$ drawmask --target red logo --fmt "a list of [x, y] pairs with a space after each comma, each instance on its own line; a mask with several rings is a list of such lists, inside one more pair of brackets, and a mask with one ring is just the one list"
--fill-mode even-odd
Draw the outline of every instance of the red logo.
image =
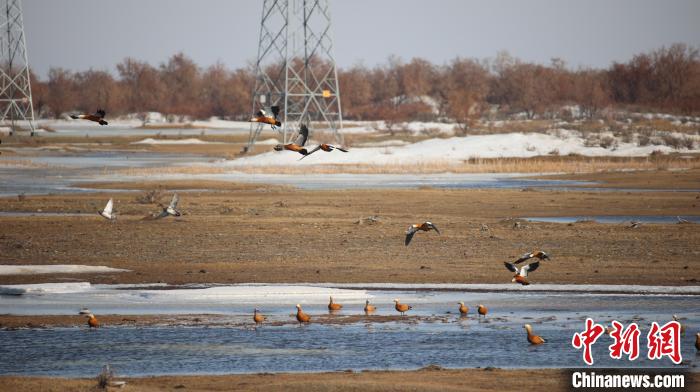
[[675, 364], [681, 363], [682, 357], [680, 347], [680, 324], [675, 321], [670, 321], [661, 327], [655, 322], [652, 323], [651, 328], [647, 336], [648, 342], [648, 357], [650, 360], [659, 359], [667, 355]]
[[586, 330], [580, 333], [573, 334], [572, 343], [573, 347], [579, 349], [582, 347], [584, 348], [583, 355], [584, 360], [588, 365], [592, 365], [593, 361], [591, 347], [605, 330], [601, 324], [595, 324], [591, 318], [586, 318]]
[[616, 321], [612, 322], [613, 329], [610, 333], [610, 336], [616, 341], [609, 346], [610, 356], [615, 359], [620, 359], [623, 353], [628, 354], [628, 359], [632, 361], [638, 358], [639, 354], [639, 337], [640, 333], [637, 323], [630, 324], [623, 332], [623, 325]]
[[[666, 356], [676, 364], [682, 363], [682, 356], [680, 346], [681, 325], [676, 321], [671, 321], [660, 327], [657, 322], [653, 322], [647, 335], [648, 359], [652, 360], [661, 359]], [[608, 346], [610, 357], [614, 359], [621, 359], [623, 354], [627, 355], [628, 360], [633, 361], [639, 357], [639, 338], [641, 333], [637, 323], [632, 323], [626, 328], [617, 321], [612, 321], [612, 328], [609, 336], [615, 341]], [[591, 318], [587, 318], [585, 330], [574, 334], [572, 340], [573, 347], [577, 349], [583, 348], [583, 359], [588, 366], [593, 365], [592, 346], [605, 331], [603, 326], [594, 322]]]

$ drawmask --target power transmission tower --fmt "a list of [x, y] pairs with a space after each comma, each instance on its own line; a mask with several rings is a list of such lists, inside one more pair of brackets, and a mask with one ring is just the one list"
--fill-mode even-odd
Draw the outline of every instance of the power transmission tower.
[[[288, 143], [301, 123], [322, 122], [332, 131], [337, 142], [342, 143], [342, 135], [337, 131], [343, 127], [336, 66], [332, 52], [331, 21], [328, 0], [265, 0], [263, 4], [256, 68], [256, 78], [253, 93], [253, 113], [266, 106], [279, 106], [283, 143]], [[266, 124], [251, 123], [248, 146], [243, 151], [250, 151]]]
[[23, 26], [21, 0], [2, 0], [0, 12], [0, 112], [2, 116], [0, 122], [6, 123], [9, 118], [11, 133], [15, 130], [15, 121], [20, 120], [28, 123], [32, 137], [34, 133], [34, 116], [26, 44]]

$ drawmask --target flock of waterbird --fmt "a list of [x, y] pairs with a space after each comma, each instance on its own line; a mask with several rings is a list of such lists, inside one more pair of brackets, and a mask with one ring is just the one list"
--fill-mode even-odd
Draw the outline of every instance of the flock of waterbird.
[[[527, 278], [528, 274], [538, 269], [541, 261], [551, 259], [546, 252], [538, 250], [528, 253], [524, 254], [513, 262], [504, 262], [505, 267], [515, 274], [511, 281], [525, 286], [530, 284]], [[307, 125], [301, 124], [297, 138], [292, 143], [275, 145], [274, 150], [279, 151], [286, 150], [296, 152], [302, 155], [301, 160], [319, 150], [330, 152], [337, 150], [344, 152], [349, 152], [346, 148], [339, 147], [323, 143], [309, 151], [305, 146], [309, 136], [309, 130]], [[271, 106], [270, 110], [272, 114], [268, 115], [264, 109], [259, 110], [249, 121], [271, 125], [273, 130], [279, 129], [282, 125], [278, 118], [279, 112], [279, 106]], [[404, 243], [407, 247], [411, 242], [415, 234], [421, 231], [427, 232], [433, 230], [439, 235], [441, 234], [438, 228], [429, 220], [420, 224], [413, 224], [406, 230]], [[168, 207], [160, 204], [161, 211], [148, 217], [154, 219], [158, 219], [170, 216], [181, 216], [181, 212], [176, 209], [180, 198], [175, 193]], [[70, 115], [74, 119], [81, 119], [96, 122], [102, 125], [109, 125], [104, 119], [106, 112], [99, 108], [94, 114], [86, 114]], [[541, 337], [532, 333], [532, 325], [524, 324], [528, 342], [533, 345], [538, 345], [547, 342]], [[97, 213], [101, 216], [112, 221], [116, 220], [113, 204], [113, 199], [110, 199], [103, 210]], [[296, 320], [300, 323], [311, 323], [311, 316], [303, 311], [301, 305], [297, 304]], [[88, 309], [84, 309], [79, 312], [87, 316], [89, 328], [97, 328], [100, 324], [96, 317]], [[399, 299], [394, 299], [394, 309], [402, 315], [413, 309], [412, 305], [400, 303]], [[261, 325], [268, 319], [255, 307], [253, 314], [253, 320], [256, 325]], [[327, 308], [331, 312], [339, 311], [344, 306], [336, 302], [331, 297]], [[376, 311], [376, 306], [371, 305], [367, 299], [363, 310], [368, 316]], [[478, 317], [486, 317], [488, 310], [485, 305], [479, 304], [477, 308]], [[467, 316], [469, 308], [460, 300], [458, 310], [461, 316]], [[700, 351], [700, 333], [696, 333], [695, 348]], [[539, 260], [520, 267], [516, 265], [534, 258]], [[677, 320], [675, 314], [673, 320]]]

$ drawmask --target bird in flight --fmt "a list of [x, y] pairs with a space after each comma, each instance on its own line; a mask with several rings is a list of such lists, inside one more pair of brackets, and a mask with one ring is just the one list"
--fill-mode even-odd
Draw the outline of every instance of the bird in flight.
[[113, 212], [113, 199], [110, 198], [105, 207], [102, 211], [98, 211], [98, 214], [103, 217], [109, 220], [115, 220], [116, 218], [116, 213]]
[[255, 116], [250, 119], [249, 122], [254, 122], [270, 124], [273, 130], [277, 130], [282, 124], [277, 118], [279, 113], [279, 106], [271, 106], [272, 115], [267, 114], [264, 109], [259, 110], [255, 115]]
[[292, 151], [297, 152], [305, 156], [309, 154], [308, 150], [304, 146], [307, 141], [309, 132], [308, 128], [304, 123], [300, 127], [299, 134], [294, 142], [295, 143], [283, 144], [279, 144], [274, 147], [275, 152], [276, 151], [288, 150]]
[[405, 241], [405, 245], [408, 246], [416, 232], [421, 231], [426, 231], [435, 230], [440, 236], [440, 232], [438, 229], [432, 222], [427, 221], [421, 224], [413, 224], [407, 229], [406, 233]]
[[528, 272], [532, 272], [536, 270], [539, 266], [539, 261], [532, 263], [519, 268], [512, 263], [504, 262], [504, 264], [508, 270], [515, 273], [514, 278], [513, 276], [512, 282], [519, 283], [522, 285], [529, 285], [530, 283], [527, 279]]
[[161, 204], [160, 205], [162, 211], [154, 218], [157, 219], [163, 218], [169, 216], [174, 216], [178, 217], [182, 215], [177, 209], [177, 205], [179, 201], [179, 198], [177, 194], [174, 194], [172, 199], [170, 203], [167, 207]]
[[531, 253], [527, 253], [523, 255], [517, 260], [513, 263], [515, 264], [519, 264], [523, 262], [532, 258], [537, 258], [540, 260], [549, 260], [550, 258], [548, 254], [543, 251], [534, 251]]
[[94, 113], [96, 114], [87, 114], [71, 115], [69, 116], [73, 119], [82, 119], [91, 121], [99, 123], [101, 125], [108, 125], [108, 122], [104, 120], [104, 118], [106, 113], [103, 109], [99, 109]]
[[335, 146], [328, 144], [321, 144], [316, 147], [310, 151], [309, 151], [307, 155], [303, 156], [300, 160], [305, 158], [306, 156], [310, 155], [319, 150], [324, 150], [322, 151], [330, 152], [334, 150], [338, 150], [346, 153], [349, 152], [348, 150], [340, 147]]

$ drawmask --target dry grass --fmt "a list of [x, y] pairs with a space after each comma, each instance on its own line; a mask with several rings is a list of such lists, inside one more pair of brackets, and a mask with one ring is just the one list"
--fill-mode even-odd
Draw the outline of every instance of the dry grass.
[[588, 173], [629, 170], [675, 170], [700, 168], [700, 156], [654, 155], [646, 157], [596, 157], [574, 156], [546, 156], [527, 158], [477, 158], [457, 163], [446, 161], [435, 161], [417, 164], [373, 165], [348, 164], [289, 166], [251, 166], [217, 167], [200, 166], [188, 167], [132, 168], [117, 171], [112, 174], [136, 176], [143, 176], [159, 174], [182, 174], [193, 175], [222, 174], [234, 171], [248, 173], [271, 174], [330, 174], [341, 173], [364, 174], [406, 174], [417, 173], [424, 174], [449, 172], [454, 173]]

